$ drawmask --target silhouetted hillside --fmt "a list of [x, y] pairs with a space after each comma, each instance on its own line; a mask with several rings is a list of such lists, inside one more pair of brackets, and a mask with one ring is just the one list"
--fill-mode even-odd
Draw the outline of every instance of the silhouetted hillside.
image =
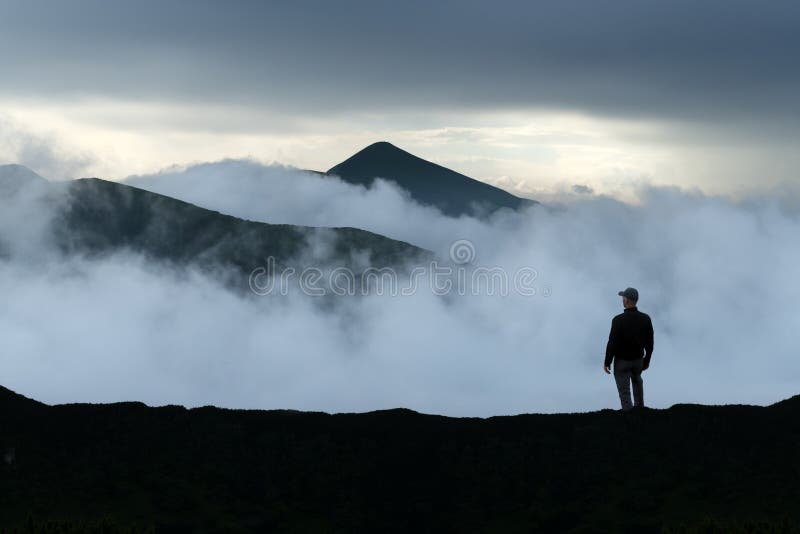
[[[363, 258], [368, 257], [374, 267], [399, 266], [429, 253], [410, 244], [354, 228], [316, 228], [248, 221], [203, 208], [169, 197], [120, 183], [93, 178], [51, 184], [23, 167], [18, 167], [1, 175], [0, 185], [10, 183], [6, 191], [0, 190], [0, 200], [15, 205], [19, 204], [18, 192], [37, 178], [42, 182], [36, 188], [43, 199], [31, 208], [30, 216], [41, 216], [40, 210], [52, 212], [53, 245], [65, 253], [96, 257], [127, 250], [142, 254], [148, 258], [180, 266], [192, 265], [215, 271], [221, 276], [234, 277], [237, 283], [246, 283], [250, 271], [267, 264], [267, 258], [274, 258], [276, 270], [286, 267], [301, 269], [308, 266], [323, 267], [331, 265], [362, 269]], [[7, 254], [1, 241], [0, 253]]]
[[411, 197], [419, 203], [437, 207], [445, 214], [453, 216], [475, 213], [490, 212], [503, 207], [516, 209], [536, 202], [517, 197], [503, 190], [461, 174], [413, 155], [387, 142], [377, 142], [365, 148], [341, 163], [328, 170], [326, 174], [339, 176], [347, 182], [369, 186], [378, 177], [393, 181], [408, 191]]
[[[100, 254], [125, 247], [154, 258], [183, 264], [193, 262], [201, 265], [233, 267], [246, 274], [256, 267], [265, 265], [268, 257], [276, 258], [279, 267], [289, 266], [302, 267], [301, 260], [318, 267], [322, 261], [334, 262], [338, 265], [354, 267], [353, 256], [360, 252], [367, 252], [377, 266], [398, 265], [424, 251], [409, 244], [356, 228], [315, 228], [248, 221], [196, 206], [176, 199], [123, 184], [97, 179], [82, 179], [69, 182], [69, 202], [56, 222], [60, 243], [67, 251]], [[332, 245], [323, 252], [304, 254], [313, 232], [322, 232]]]
[[6, 457], [0, 469], [0, 526], [12, 526], [32, 517], [74, 520], [107, 517], [119, 525], [155, 525], [160, 531], [203, 532], [279, 531], [284, 532], [713, 532], [796, 532], [800, 491], [800, 396], [770, 407], [678, 405], [668, 409], [626, 413], [608, 410], [580, 414], [524, 415], [483, 419], [430, 416], [402, 409], [354, 414], [227, 410], [207, 407], [189, 410], [175, 406], [151, 408], [140, 403], [41, 405], [4, 389], [0, 391], [0, 447]]

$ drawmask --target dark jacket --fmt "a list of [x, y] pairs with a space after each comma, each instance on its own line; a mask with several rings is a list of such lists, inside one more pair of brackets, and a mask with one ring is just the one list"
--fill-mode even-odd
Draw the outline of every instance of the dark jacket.
[[606, 350], [605, 366], [610, 366], [614, 358], [625, 360], [635, 360], [644, 357], [645, 365], [649, 365], [653, 349], [653, 327], [650, 317], [636, 308], [636, 307], [626, 309], [620, 314], [613, 318]]

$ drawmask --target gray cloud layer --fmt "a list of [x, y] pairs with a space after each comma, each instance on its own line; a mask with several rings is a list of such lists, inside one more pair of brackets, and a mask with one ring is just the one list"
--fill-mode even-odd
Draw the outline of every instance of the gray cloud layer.
[[5, 0], [0, 7], [0, 46], [13, 52], [0, 56], [4, 93], [50, 96], [97, 94], [130, 98], [256, 104], [314, 113], [358, 109], [426, 106], [495, 108], [512, 106], [563, 107], [601, 113], [693, 118], [758, 117], [797, 123], [800, 71], [796, 67], [796, 50], [800, 49], [800, 6], [795, 2], [708, 1], [492, 2], [463, 1], [423, 2], [350, 1], [340, 2], [172, 1], [110, 2], [79, 0], [74, 2]]
[[800, 211], [768, 195], [742, 203], [666, 188], [644, 189], [638, 207], [587, 194], [575, 195], [563, 210], [538, 209], [489, 220], [451, 219], [407, 201], [399, 191], [383, 183], [369, 190], [279, 167], [264, 167], [244, 161], [192, 167], [185, 172], [137, 179], [139, 184], [251, 219], [333, 224], [352, 223], [444, 251], [450, 239], [471, 239], [475, 244], [477, 264], [508, 269], [529, 266], [537, 270], [539, 295], [436, 295], [424, 285], [408, 296], [372, 295], [323, 307], [321, 300], [294, 293], [285, 298], [240, 296], [197, 273], [172, 273], [125, 254], [92, 262], [78, 259], [54, 261], [36, 253], [35, 223], [46, 214], [34, 203], [15, 201], [12, 212], [0, 201], [0, 241], [19, 245], [15, 257], [0, 260], [0, 288], [5, 304], [0, 310], [0, 362], [4, 385], [49, 402], [143, 400], [149, 403], [356, 411], [398, 406], [451, 415], [484, 415], [533, 411], [573, 411], [617, 406], [615, 386], [600, 368], [611, 317], [621, 310], [616, 291], [630, 284], [640, 289], [642, 308], [654, 317], [657, 350], [646, 378], [646, 400], [651, 406], [664, 407], [678, 402], [769, 403], [797, 393], [800, 372], [796, 351], [800, 289], [796, 281]]

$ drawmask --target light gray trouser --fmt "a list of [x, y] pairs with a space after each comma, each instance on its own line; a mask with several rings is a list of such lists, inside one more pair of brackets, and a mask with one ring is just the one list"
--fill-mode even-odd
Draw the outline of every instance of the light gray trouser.
[[613, 371], [623, 411], [632, 409], [631, 396], [631, 382], [633, 385], [633, 395], [634, 401], [633, 405], [640, 407], [644, 406], [643, 399], [643, 382], [642, 377], [643, 359], [631, 360], [621, 360], [615, 358]]

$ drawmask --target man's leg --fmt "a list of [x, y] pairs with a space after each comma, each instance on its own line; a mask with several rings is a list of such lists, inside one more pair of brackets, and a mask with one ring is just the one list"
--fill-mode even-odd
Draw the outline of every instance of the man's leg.
[[644, 407], [643, 396], [643, 381], [642, 377], [643, 359], [639, 359], [631, 362], [631, 378], [633, 389], [634, 407]]
[[632, 408], [630, 383], [631, 381], [631, 371], [630, 366], [631, 362], [624, 360], [620, 360], [615, 358], [613, 371], [621, 403], [622, 409], [626, 411]]

